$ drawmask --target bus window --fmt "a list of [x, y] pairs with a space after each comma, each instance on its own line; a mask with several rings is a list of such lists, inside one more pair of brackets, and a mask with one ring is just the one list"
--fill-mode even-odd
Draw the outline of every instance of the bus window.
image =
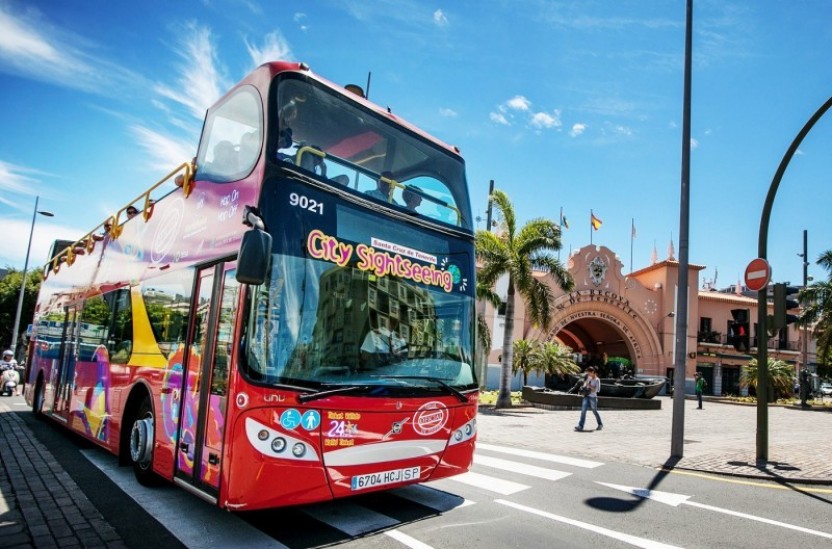
[[[348, 180], [347, 187], [367, 197], [405, 208], [402, 194], [408, 184], [424, 190], [422, 206], [416, 212], [436, 220], [468, 229], [472, 227], [463, 162], [459, 157], [396, 125], [363, 107], [312, 83], [285, 76], [277, 79], [277, 121], [276, 150], [272, 154], [273, 158], [307, 171], [340, 187]], [[395, 181], [392, 202], [386, 201], [376, 189], [380, 174]]]
[[104, 295], [103, 299], [107, 302], [110, 312], [110, 329], [107, 344], [111, 363], [118, 364], [126, 364], [129, 360], [132, 353], [133, 332], [132, 311], [129, 289], [121, 289]]
[[88, 298], [84, 303], [83, 309], [81, 313], [82, 323], [80, 335], [79, 360], [83, 362], [91, 361], [94, 354], [99, 345], [107, 345], [108, 326], [110, 324], [111, 312], [108, 302], [100, 295], [94, 297]]
[[174, 353], [185, 340], [188, 319], [190, 311], [191, 295], [194, 275], [192, 268], [163, 274], [142, 287], [142, 293], [150, 323], [155, 339], [163, 355], [168, 359]]
[[261, 102], [258, 94], [254, 88], [247, 86], [240, 89], [219, 106], [208, 113], [197, 161], [199, 179], [221, 182], [236, 181], [248, 175], [253, 168], [259, 156], [262, 140], [262, 125]]

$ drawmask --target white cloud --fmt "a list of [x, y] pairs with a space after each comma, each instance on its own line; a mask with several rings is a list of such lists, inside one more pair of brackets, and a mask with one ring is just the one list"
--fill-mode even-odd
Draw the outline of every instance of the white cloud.
[[690, 141], [690, 145], [691, 149], [697, 149], [699, 145], [699, 141], [697, 139], [693, 138], [691, 138]]
[[31, 196], [35, 196], [37, 192], [35, 185], [40, 182], [34, 175], [42, 175], [42, 172], [29, 168], [8, 163], [0, 160], [0, 191], [3, 191], [4, 195], [0, 195], [0, 202], [13, 207], [20, 209], [18, 205], [7, 197], [5, 194], [19, 194]]
[[[90, 229], [69, 226], [59, 223], [57, 218], [48, 218], [56, 221], [48, 221], [44, 216], [38, 216], [32, 236], [31, 249], [28, 266], [29, 271], [42, 267], [48, 260], [48, 253], [55, 239], [76, 240], [85, 234]], [[4, 235], [6, 245], [0, 247], [0, 265], [7, 265], [22, 269], [24, 264], [32, 221], [30, 209], [29, 214], [14, 218], [5, 215], [0, 218], [0, 234]]]
[[446, 15], [441, 9], [437, 9], [433, 14], [433, 19], [434, 23], [438, 26], [443, 27], [448, 25], [448, 20]]
[[581, 135], [586, 129], [586, 124], [580, 123], [574, 123], [569, 133], [570, 137], [576, 137]]
[[205, 110], [219, 98], [224, 91], [232, 85], [221, 73], [210, 30], [192, 22], [187, 24], [179, 50], [175, 52], [182, 60], [178, 67], [179, 75], [174, 86], [158, 84], [154, 88], [157, 93], [186, 107], [194, 117], [201, 120], [204, 116]]
[[511, 109], [521, 111], [527, 111], [530, 109], [531, 103], [527, 98], [521, 95], [517, 95], [505, 103], [505, 106]]
[[131, 131], [147, 154], [150, 159], [149, 168], [160, 173], [167, 173], [176, 166], [192, 158], [197, 150], [193, 140], [173, 138], [141, 126], [131, 126]]
[[[105, 94], [113, 90], [123, 93], [124, 88], [134, 88], [141, 79], [138, 75], [112, 62], [89, 53], [90, 41], [54, 25], [42, 17], [41, 13], [35, 9], [29, 8], [24, 13], [14, 14], [8, 3], [0, 2], [0, 71], [91, 93]], [[133, 83], [128, 85], [123, 82]]]
[[509, 126], [511, 125], [503, 113], [491, 112], [489, 116], [491, 121], [503, 125]]
[[294, 22], [298, 23], [305, 19], [306, 19], [307, 15], [302, 12], [298, 12], [294, 14], [293, 19]]
[[246, 38], [245, 44], [249, 54], [253, 62], [253, 68], [270, 61], [284, 60], [284, 61], [293, 59], [291, 49], [287, 41], [279, 31], [275, 31], [264, 36], [263, 46], [252, 45]]
[[458, 116], [457, 112], [449, 108], [440, 108], [439, 110], [439, 114], [444, 117], [453, 118]]
[[556, 109], [552, 114], [541, 112], [534, 113], [530, 121], [531, 126], [538, 129], [548, 129], [563, 126], [560, 117], [560, 111]]

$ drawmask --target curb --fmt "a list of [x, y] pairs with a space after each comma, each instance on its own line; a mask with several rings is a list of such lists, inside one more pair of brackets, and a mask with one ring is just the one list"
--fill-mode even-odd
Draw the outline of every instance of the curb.
[[780, 484], [802, 484], [820, 486], [832, 486], [832, 479], [804, 478], [797, 478], [775, 477], [766, 475], [708, 469], [699, 468], [695, 467], [677, 466], [670, 467], [661, 465], [656, 468], [667, 471], [680, 470], [716, 475], [748, 479], [771, 481]]

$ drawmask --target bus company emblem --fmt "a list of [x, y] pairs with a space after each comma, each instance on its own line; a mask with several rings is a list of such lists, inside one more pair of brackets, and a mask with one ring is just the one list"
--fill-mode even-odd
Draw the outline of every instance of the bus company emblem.
[[419, 435], [426, 436], [433, 435], [439, 431], [445, 426], [448, 416], [447, 408], [441, 402], [433, 401], [421, 406], [415, 413], [413, 417], [413, 425], [414, 429]]
[[249, 402], [249, 397], [246, 393], [242, 392], [237, 395], [236, 400], [236, 404], [238, 408], [243, 409], [247, 407]]
[[161, 263], [167, 256], [176, 239], [183, 217], [184, 209], [184, 200], [180, 198], [172, 203], [163, 213], [156, 231], [153, 237], [151, 249], [151, 261], [154, 263]]

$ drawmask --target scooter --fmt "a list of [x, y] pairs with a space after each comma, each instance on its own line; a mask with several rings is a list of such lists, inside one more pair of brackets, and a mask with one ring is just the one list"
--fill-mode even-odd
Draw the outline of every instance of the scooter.
[[0, 386], [0, 390], [2, 390], [2, 396], [13, 396], [15, 393], [18, 381], [18, 375], [16, 371], [12, 369], [9, 369], [2, 372], [2, 385]]

